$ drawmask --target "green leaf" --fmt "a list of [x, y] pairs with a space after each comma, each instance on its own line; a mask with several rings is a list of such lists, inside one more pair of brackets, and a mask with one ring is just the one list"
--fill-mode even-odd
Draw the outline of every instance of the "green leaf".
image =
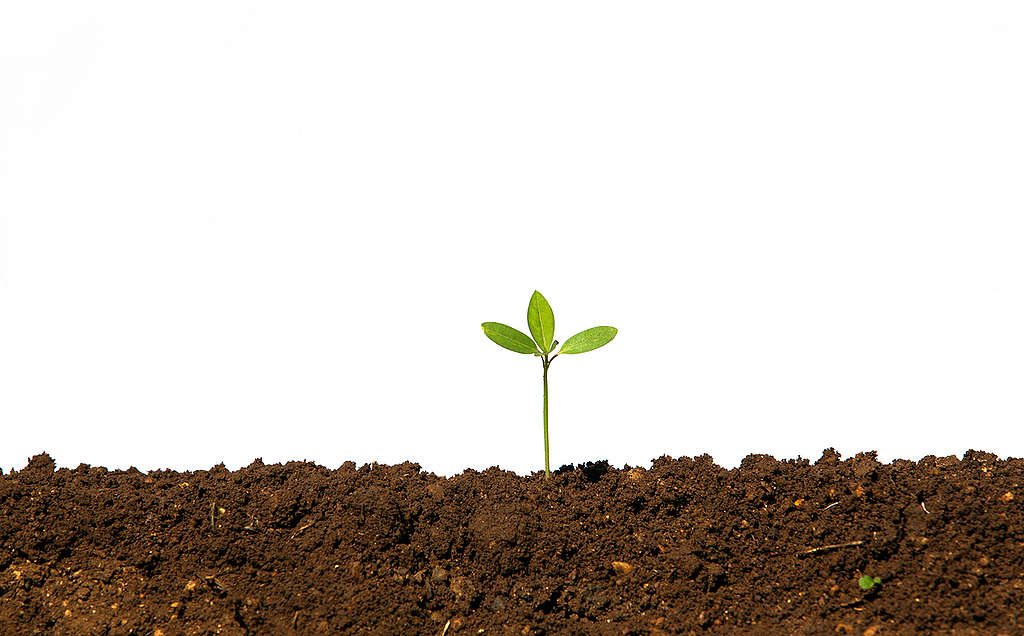
[[617, 333], [617, 329], [609, 326], [600, 326], [585, 330], [572, 336], [566, 340], [559, 352], [561, 354], [576, 354], [590, 351], [596, 349], [605, 345], [613, 339]]
[[535, 344], [528, 335], [512, 327], [500, 323], [492, 322], [484, 322], [482, 325], [483, 331], [488, 338], [500, 346], [512, 351], [523, 354], [532, 354], [539, 353]]
[[866, 591], [871, 589], [877, 584], [881, 583], [881, 579], [877, 577], [873, 577], [868, 575], [864, 575], [859, 578], [858, 583], [861, 589]]
[[529, 303], [527, 320], [531, 334], [543, 353], [551, 350], [555, 325], [553, 312], [548, 302], [539, 292], [535, 290]]

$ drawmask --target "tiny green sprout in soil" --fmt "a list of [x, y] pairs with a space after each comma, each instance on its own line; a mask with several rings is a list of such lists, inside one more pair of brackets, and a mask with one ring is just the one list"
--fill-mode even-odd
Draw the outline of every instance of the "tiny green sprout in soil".
[[881, 579], [879, 577], [875, 577], [868, 575], [864, 575], [859, 578], [858, 583], [860, 588], [865, 591], [870, 591], [877, 585], [881, 583]]
[[617, 328], [608, 326], [599, 326], [584, 330], [568, 338], [557, 353], [553, 353], [559, 343], [554, 337], [555, 320], [552, 308], [544, 297], [539, 291], [534, 291], [528, 306], [527, 323], [532, 337], [510, 326], [495, 322], [483, 322], [482, 327], [486, 336], [501, 347], [520, 354], [531, 354], [540, 358], [543, 366], [543, 420], [545, 477], [550, 478], [549, 440], [548, 431], [548, 369], [554, 359], [563, 354], [578, 354], [594, 350], [607, 344], [617, 335]]

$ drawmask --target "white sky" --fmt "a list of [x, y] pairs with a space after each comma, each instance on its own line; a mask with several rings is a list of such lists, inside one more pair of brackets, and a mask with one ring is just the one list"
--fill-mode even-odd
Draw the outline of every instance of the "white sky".
[[620, 336], [604, 350], [554, 361], [551, 372], [552, 465], [598, 459], [646, 466], [653, 457], [709, 454], [729, 468], [751, 452], [816, 459], [830, 445], [846, 455], [877, 448], [884, 460], [980, 449], [1017, 457], [1024, 454], [1024, 9], [1019, 2], [473, 2], [92, 2], [0, 4], [0, 467], [22, 468], [28, 456], [47, 450], [59, 465], [190, 469], [307, 458], [325, 464], [414, 461], [441, 475], [496, 465], [522, 473], [543, 468], [539, 361], [500, 349], [484, 338], [478, 323], [499, 320], [526, 331], [525, 308], [535, 287], [552, 302], [560, 339], [597, 324], [617, 325]]

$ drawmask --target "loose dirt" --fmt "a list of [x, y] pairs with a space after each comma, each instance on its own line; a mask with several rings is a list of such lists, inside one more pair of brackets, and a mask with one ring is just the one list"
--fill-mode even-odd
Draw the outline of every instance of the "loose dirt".
[[[48, 454], [34, 456], [23, 470], [0, 476], [0, 634], [17, 634], [302, 634], [335, 633], [426, 634], [519, 634], [830, 633], [874, 635], [903, 633], [1024, 634], [1024, 461], [970, 450], [967, 455], [880, 464], [872, 452], [844, 461], [830, 448], [816, 463], [751, 454], [738, 469], [724, 470], [709, 457], [654, 460], [652, 468], [614, 469], [603, 462], [562, 469], [549, 480], [492, 469], [445, 478], [421, 471], [417, 464], [322, 467], [309, 462], [265, 465], [259, 460], [234, 473], [220, 464], [207, 471], [114, 471], [88, 466], [58, 470]], [[863, 573], [883, 582], [867, 592], [857, 585]]]

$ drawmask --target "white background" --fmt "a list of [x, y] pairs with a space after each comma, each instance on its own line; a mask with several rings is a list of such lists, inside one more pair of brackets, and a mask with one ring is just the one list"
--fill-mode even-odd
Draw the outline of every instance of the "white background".
[[653, 457], [709, 454], [729, 468], [751, 452], [816, 459], [831, 445], [846, 455], [877, 448], [884, 460], [981, 449], [1016, 457], [1024, 452], [1024, 10], [1018, 2], [473, 2], [88, 2], [3, 2], [0, 14], [0, 467], [22, 468], [28, 456], [46, 450], [60, 465], [190, 469], [306, 458], [324, 464], [414, 461], [441, 475], [496, 465], [524, 474], [542, 467], [541, 370], [538, 360], [500, 349], [484, 338], [478, 323], [497, 320], [524, 329], [529, 294], [539, 288], [554, 306], [559, 339], [600, 323], [619, 327], [619, 337], [603, 350], [556, 359], [551, 372], [552, 461], [647, 465]]

